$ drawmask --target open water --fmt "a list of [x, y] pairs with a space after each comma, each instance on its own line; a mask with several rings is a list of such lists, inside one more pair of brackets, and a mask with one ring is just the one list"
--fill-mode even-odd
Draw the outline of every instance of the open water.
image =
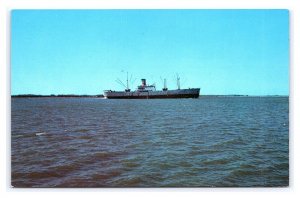
[[11, 109], [11, 185], [15, 187], [212, 187], [225, 187], [289, 186], [289, 106], [288, 97], [201, 97], [197, 99], [117, 100], [108, 100], [96, 98], [13, 98]]

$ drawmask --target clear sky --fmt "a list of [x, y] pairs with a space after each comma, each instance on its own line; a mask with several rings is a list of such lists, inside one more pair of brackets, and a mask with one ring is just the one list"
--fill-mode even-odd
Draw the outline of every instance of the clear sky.
[[132, 76], [130, 89], [135, 89], [140, 83], [140, 78], [146, 78], [149, 84], [155, 83], [159, 90], [163, 85], [161, 78], [166, 78], [169, 89], [177, 88], [175, 78], [176, 72], [181, 76], [181, 88], [201, 88], [201, 94], [237, 94], [260, 95], [289, 95], [289, 10], [13, 10], [11, 16], [11, 94], [102, 94], [104, 89], [121, 90], [125, 89], [116, 82], [117, 77], [126, 82], [126, 71]]

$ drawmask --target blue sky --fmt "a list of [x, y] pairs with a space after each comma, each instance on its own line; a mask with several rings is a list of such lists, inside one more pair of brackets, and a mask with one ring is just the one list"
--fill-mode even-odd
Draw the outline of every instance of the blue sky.
[[289, 95], [289, 14], [287, 10], [12, 10], [11, 17], [11, 94], [102, 94], [104, 89], [124, 90], [116, 81], [117, 77], [125, 82], [127, 70], [132, 78], [131, 88], [135, 89], [141, 78], [146, 78], [149, 84], [155, 83], [159, 90], [163, 85], [161, 78], [166, 78], [169, 89], [176, 88], [175, 73], [180, 75], [182, 88], [201, 88], [201, 94], [237, 94], [260, 95]]

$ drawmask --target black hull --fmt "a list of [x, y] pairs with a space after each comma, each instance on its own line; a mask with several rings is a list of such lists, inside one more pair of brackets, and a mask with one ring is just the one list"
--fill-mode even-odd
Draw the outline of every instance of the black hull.
[[178, 95], [156, 95], [140, 96], [108, 96], [105, 98], [110, 99], [166, 99], [170, 98], [168, 99], [185, 98], [199, 98], [199, 94], [195, 95], [196, 94], [190, 95], [192, 94], [182, 94]]

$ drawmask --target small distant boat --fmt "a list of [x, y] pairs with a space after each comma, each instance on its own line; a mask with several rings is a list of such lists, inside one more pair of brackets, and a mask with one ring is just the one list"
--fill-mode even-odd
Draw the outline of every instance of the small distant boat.
[[146, 83], [146, 79], [141, 79], [141, 85], [139, 85], [135, 91], [131, 91], [129, 88], [128, 83], [128, 73], [127, 75], [127, 85], [125, 91], [121, 91], [105, 90], [104, 93], [104, 98], [109, 99], [157, 99], [178, 98], [199, 98], [200, 94], [200, 88], [198, 88], [180, 89], [180, 79], [177, 75], [177, 83], [178, 89], [176, 90], [168, 90], [167, 86], [166, 85], [166, 79], [164, 79], [164, 88], [161, 90], [156, 90], [156, 86], [154, 84], [152, 85], [147, 85]]

